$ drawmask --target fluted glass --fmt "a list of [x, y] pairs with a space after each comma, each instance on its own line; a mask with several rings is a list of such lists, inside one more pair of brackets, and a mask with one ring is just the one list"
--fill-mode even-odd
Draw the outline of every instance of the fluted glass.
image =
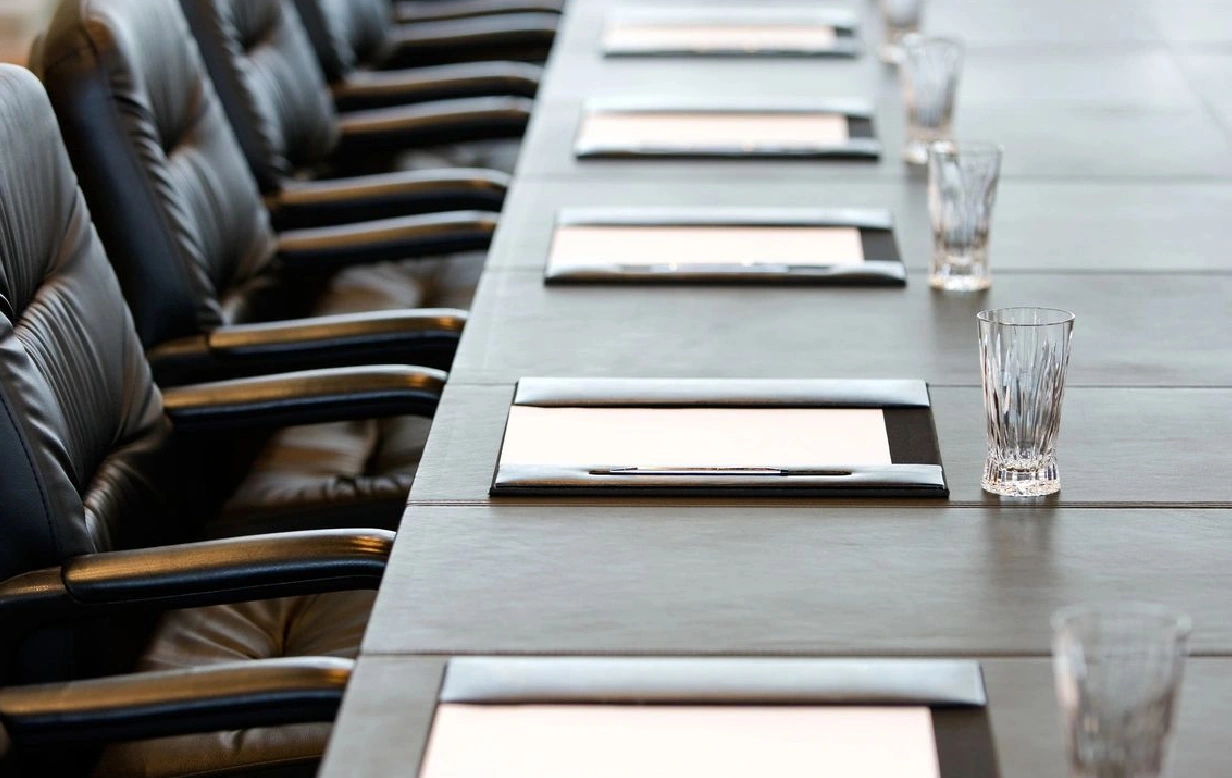
[[1006, 308], [979, 312], [977, 316], [982, 382], [985, 406], [988, 453], [982, 480], [982, 489], [994, 494], [1009, 496], [1040, 496], [1058, 492], [1061, 486], [1055, 448], [1060, 426], [1063, 392], [1075, 316], [1067, 311], [1043, 308]]
[[928, 149], [931, 144], [952, 138], [952, 124], [964, 53], [963, 45], [956, 40], [947, 38], [934, 38], [912, 35], [903, 40], [904, 55], [900, 75], [905, 115], [905, 135], [904, 160], [914, 164], [928, 163]]
[[923, 0], [878, 0], [884, 28], [883, 42], [880, 51], [880, 58], [887, 63], [897, 64], [903, 61], [904, 53], [902, 46], [903, 38], [919, 32], [921, 23]]
[[933, 252], [930, 268], [930, 287], [951, 291], [976, 291], [988, 288], [991, 283], [988, 249], [991, 220], [999, 181], [1002, 151], [998, 145], [981, 142], [943, 142], [931, 144], [928, 150], [928, 198], [933, 241]]
[[1062, 711], [1071, 778], [1161, 778], [1168, 741], [1171, 734], [1187, 650], [1190, 625], [1188, 617], [1161, 607], [1133, 603], [1095, 607], [1082, 606], [1058, 611], [1054, 616], [1054, 675], [1058, 700]]

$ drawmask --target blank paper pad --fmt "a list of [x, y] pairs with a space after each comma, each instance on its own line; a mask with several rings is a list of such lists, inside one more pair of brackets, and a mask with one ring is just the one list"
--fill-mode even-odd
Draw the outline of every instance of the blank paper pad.
[[672, 50], [771, 51], [813, 50], [831, 48], [836, 38], [835, 29], [826, 25], [737, 24], [673, 24], [613, 23], [608, 27], [604, 41], [607, 47], [615, 49]]
[[478, 706], [445, 704], [437, 712], [420, 778], [779, 778], [940, 778], [930, 709], [926, 708], [786, 707], [652, 707], [583, 705], [561, 706]]
[[805, 467], [832, 464], [855, 465], [891, 465], [887, 432], [882, 409], [798, 408], [551, 408], [513, 406], [510, 410], [500, 462], [505, 465], [545, 464], [644, 467]]
[[584, 116], [579, 140], [581, 144], [615, 148], [638, 147], [689, 150], [743, 148], [797, 148], [808, 149], [845, 145], [848, 141], [847, 116], [831, 113], [759, 113], [755, 112], [707, 113], [596, 112]]
[[579, 267], [621, 265], [702, 264], [740, 265], [745, 264], [856, 265], [865, 261], [860, 231], [853, 227], [795, 226], [661, 226], [566, 225], [556, 229], [549, 264]]

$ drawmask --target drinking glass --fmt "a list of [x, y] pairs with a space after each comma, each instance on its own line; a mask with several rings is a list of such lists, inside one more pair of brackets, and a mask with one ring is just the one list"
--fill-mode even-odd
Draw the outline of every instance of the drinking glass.
[[904, 55], [902, 47], [902, 40], [905, 36], [918, 33], [921, 22], [923, 0], [878, 0], [884, 27], [884, 37], [879, 56], [884, 62], [895, 64], [902, 62]]
[[996, 198], [1002, 155], [1001, 147], [991, 143], [942, 141], [928, 146], [929, 185], [928, 196], [933, 239], [933, 249], [929, 283], [934, 288], [956, 291], [974, 291], [988, 288], [991, 282], [988, 260], [988, 246], [991, 215]]
[[901, 84], [906, 120], [904, 157], [906, 161], [915, 164], [927, 164], [929, 146], [938, 141], [950, 140], [955, 101], [963, 60], [964, 49], [959, 41], [947, 38], [928, 38], [912, 34], [903, 40], [904, 57], [901, 73]]
[[1161, 607], [1137, 604], [1122, 604], [1099, 607], [1081, 606], [1060, 610], [1053, 616], [1054, 640], [1053, 655], [1056, 692], [1062, 710], [1071, 776], [1075, 778], [1160, 778], [1167, 744], [1172, 728], [1191, 624], [1186, 616]]
[[1059, 492], [1060, 486], [1055, 443], [1059, 432], [1065, 374], [1069, 358], [1074, 316], [1071, 312], [1045, 308], [1004, 308], [977, 313], [982, 384], [985, 405], [988, 452], [981, 488], [990, 493], [1007, 496], [1040, 496]]

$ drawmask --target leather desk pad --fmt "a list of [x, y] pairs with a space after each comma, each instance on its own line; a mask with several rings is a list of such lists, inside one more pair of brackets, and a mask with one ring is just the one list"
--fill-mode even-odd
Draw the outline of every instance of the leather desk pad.
[[528, 378], [520, 381], [508, 418], [491, 491], [492, 495], [572, 495], [617, 493], [647, 496], [948, 496], [926, 389], [922, 382], [561, 379]]
[[617, 101], [593, 102], [584, 107], [574, 150], [579, 158], [606, 157], [799, 157], [877, 159], [881, 145], [875, 140], [870, 113], [834, 103], [790, 107], [745, 105], [739, 107], [682, 105], [665, 100], [652, 105]]
[[892, 216], [885, 211], [792, 209], [570, 209], [560, 212], [545, 269], [546, 284], [802, 284], [903, 286], [907, 276], [894, 237]]
[[979, 664], [970, 660], [888, 659], [581, 657], [454, 657], [449, 661], [425, 744], [419, 778], [549, 778], [583, 774], [600, 778], [635, 775], [653, 778], [681, 775], [730, 776], [768, 773], [785, 777], [825, 774], [904, 778], [997, 778], [998, 772]]

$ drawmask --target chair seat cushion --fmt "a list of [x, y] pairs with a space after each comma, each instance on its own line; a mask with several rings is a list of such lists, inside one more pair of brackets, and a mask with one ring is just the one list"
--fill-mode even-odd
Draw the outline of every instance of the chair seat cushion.
[[383, 263], [353, 267], [336, 274], [314, 310], [315, 315], [321, 315], [425, 307], [446, 307], [468, 309], [486, 262], [486, 253], [467, 253], [433, 258]]
[[276, 432], [217, 517], [205, 526], [204, 537], [227, 537], [280, 531], [354, 527], [396, 530], [429, 432], [431, 420], [414, 417], [289, 427]]
[[[288, 530], [344, 527], [396, 529], [430, 429], [429, 419], [407, 417], [291, 427], [276, 432], [217, 518], [204, 527], [204, 537], [226, 537]], [[322, 315], [427, 306], [468, 307], [486, 258], [484, 254], [465, 254], [435, 259], [356, 266], [335, 275], [313, 312]]]
[[[342, 592], [168, 612], [163, 616], [137, 669], [141, 671], [180, 669], [251, 659], [310, 656], [356, 657], [375, 592]], [[169, 778], [241, 776], [313, 776], [329, 735], [330, 724], [316, 723], [153, 739], [111, 746], [103, 752], [92, 778]]]

